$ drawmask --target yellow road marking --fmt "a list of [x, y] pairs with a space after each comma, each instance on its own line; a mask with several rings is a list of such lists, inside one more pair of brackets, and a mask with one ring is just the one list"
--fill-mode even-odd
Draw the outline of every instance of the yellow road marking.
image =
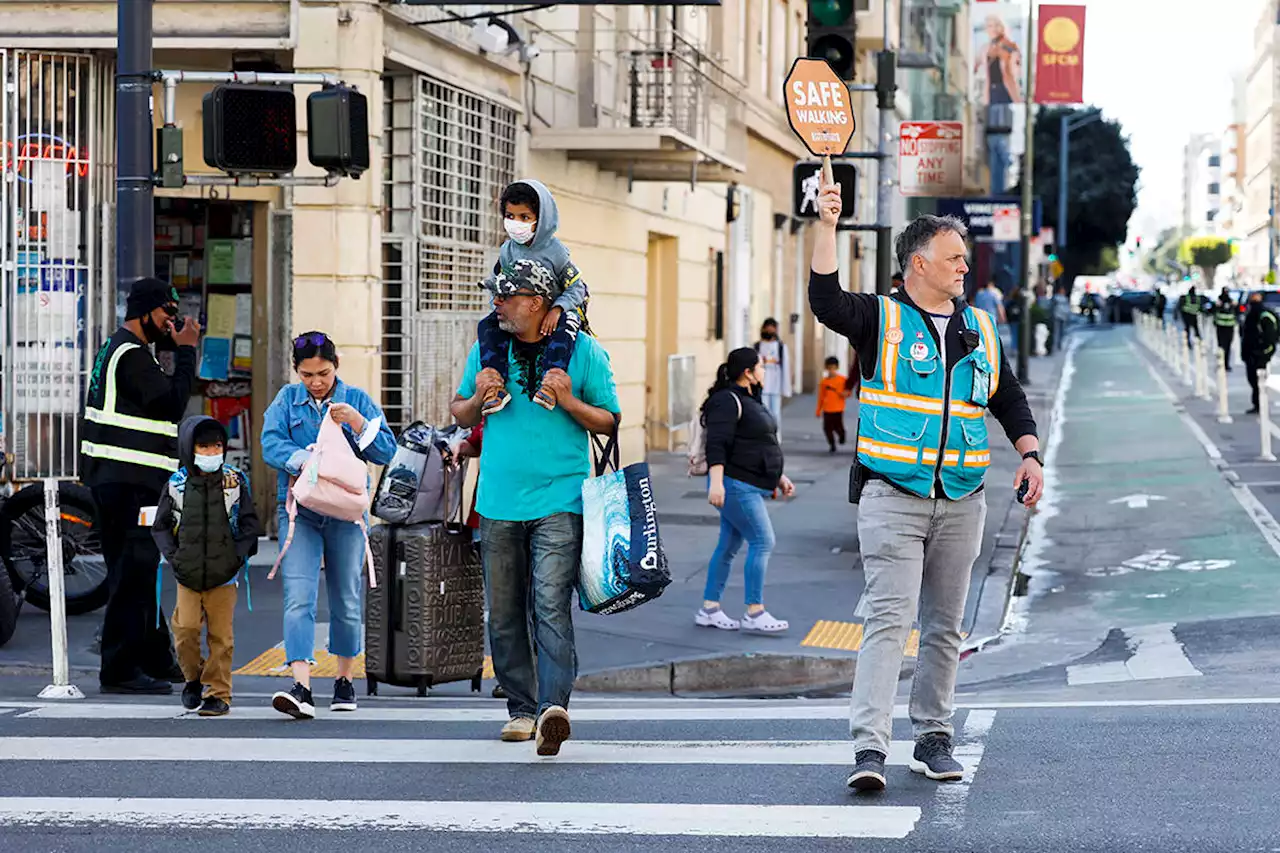
[[[233, 671], [233, 675], [291, 677], [291, 671], [285, 660], [285, 652], [283, 646], [276, 646], [264, 652], [243, 666]], [[316, 654], [316, 664], [312, 669], [312, 676], [320, 678], [337, 677], [337, 658], [326, 651], [317, 649]], [[366, 673], [363, 652], [356, 659], [352, 675], [353, 680], [366, 678]], [[483, 665], [482, 678], [493, 679], [494, 675], [491, 657], [486, 656]]]
[[[819, 619], [801, 643], [803, 647], [819, 648], [858, 652], [864, 638], [864, 628], [862, 622], [844, 622]], [[904, 655], [909, 658], [917, 658], [919, 651], [920, 631], [913, 627], [904, 647]], [[962, 632], [962, 637], [967, 637], [967, 633]]]

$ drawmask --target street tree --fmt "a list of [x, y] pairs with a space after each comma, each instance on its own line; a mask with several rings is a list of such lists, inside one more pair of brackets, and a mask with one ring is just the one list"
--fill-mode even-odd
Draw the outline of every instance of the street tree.
[[[1067, 208], [1067, 246], [1057, 254], [1065, 270], [1061, 279], [1069, 290], [1076, 276], [1108, 265], [1102, 254], [1104, 249], [1117, 247], [1126, 240], [1128, 222], [1136, 206], [1136, 188], [1140, 170], [1131, 157], [1128, 140], [1117, 121], [1101, 120], [1074, 129], [1069, 140], [1069, 190]], [[1042, 200], [1044, 223], [1055, 228], [1056, 233], [1063, 233], [1057, 219], [1059, 191], [1059, 142], [1062, 116], [1083, 112], [1068, 107], [1041, 110], [1035, 122], [1033, 192]]]
[[1226, 239], [1214, 236], [1186, 237], [1179, 246], [1179, 261], [1186, 265], [1193, 265], [1200, 268], [1206, 287], [1211, 287], [1214, 283], [1216, 268], [1222, 264], [1229, 262], [1234, 254], [1234, 246]]
[[1170, 227], [1161, 232], [1152, 251], [1145, 257], [1143, 265], [1146, 271], [1155, 275], [1164, 276], [1176, 276], [1181, 277], [1183, 273], [1182, 263], [1179, 258], [1179, 254], [1182, 242], [1186, 235], [1186, 230], [1178, 227]]

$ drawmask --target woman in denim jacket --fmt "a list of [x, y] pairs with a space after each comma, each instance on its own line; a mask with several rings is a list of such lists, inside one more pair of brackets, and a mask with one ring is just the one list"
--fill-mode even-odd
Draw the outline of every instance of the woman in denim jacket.
[[[310, 685], [320, 573], [323, 562], [328, 593], [329, 623], [329, 652], [338, 658], [338, 674], [330, 711], [356, 711], [356, 695], [350, 679], [362, 642], [362, 596], [364, 579], [365, 535], [357, 523], [331, 518], [298, 506], [293, 541], [281, 564], [284, 590], [284, 647], [295, 681], [291, 690], [274, 694], [272, 707], [296, 719], [314, 719], [315, 713]], [[285, 505], [292, 478], [299, 475], [318, 436], [322, 416], [338, 422], [359, 459], [382, 466], [392, 461], [396, 442], [379, 406], [363, 390], [344, 384], [337, 376], [339, 362], [335, 344], [323, 332], [306, 332], [293, 342], [293, 364], [301, 382], [283, 387], [265, 414], [261, 445], [265, 463], [278, 471], [277, 509], [281, 536], [289, 527]]]

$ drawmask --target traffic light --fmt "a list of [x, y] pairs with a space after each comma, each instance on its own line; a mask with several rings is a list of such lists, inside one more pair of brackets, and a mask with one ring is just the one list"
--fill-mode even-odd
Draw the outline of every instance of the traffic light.
[[220, 84], [203, 98], [204, 159], [209, 166], [229, 173], [277, 175], [293, 172], [297, 162], [297, 132], [295, 99], [292, 89], [271, 85]]
[[330, 171], [358, 178], [370, 165], [367, 98], [353, 88], [343, 85], [325, 88], [309, 96], [307, 104], [308, 152], [310, 163]]
[[854, 0], [808, 0], [807, 56], [826, 60], [842, 80], [849, 81], [856, 79], [856, 20]]

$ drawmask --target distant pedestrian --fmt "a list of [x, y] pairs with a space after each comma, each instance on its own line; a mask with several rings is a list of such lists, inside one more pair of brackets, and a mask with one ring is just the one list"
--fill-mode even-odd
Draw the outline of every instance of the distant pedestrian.
[[902, 286], [904, 280], [903, 276], [900, 272], [896, 272], [892, 275], [891, 284], [890, 295], [896, 294]]
[[1154, 303], [1154, 311], [1155, 317], [1163, 323], [1166, 314], [1168, 299], [1162, 289], [1158, 288], [1155, 290]]
[[[360, 525], [296, 506], [292, 543], [280, 562], [284, 596], [283, 631], [285, 658], [295, 679], [291, 689], [274, 693], [271, 706], [294, 719], [314, 719], [315, 709], [311, 688], [318, 600], [322, 564], [329, 618], [328, 651], [339, 660], [330, 711], [356, 711], [357, 699], [351, 679], [362, 647], [364, 572], [367, 542]], [[286, 505], [293, 479], [301, 475], [326, 417], [342, 425], [344, 435], [358, 458], [377, 466], [391, 463], [397, 443], [381, 410], [366, 391], [344, 383], [338, 376], [339, 358], [335, 342], [324, 333], [311, 330], [293, 340], [292, 363], [300, 382], [284, 386], [265, 412], [261, 443], [264, 463], [278, 471], [277, 506], [279, 529], [286, 532], [290, 525]]]
[[1280, 322], [1272, 311], [1264, 305], [1262, 292], [1254, 291], [1249, 295], [1248, 308], [1241, 330], [1241, 354], [1252, 393], [1250, 414], [1259, 414], [1259, 372], [1267, 368], [1280, 338]]
[[1179, 311], [1183, 323], [1187, 346], [1191, 347], [1193, 331], [1197, 340], [1201, 339], [1201, 334], [1199, 326], [1199, 318], [1202, 306], [1201, 301], [1195, 287], [1191, 286], [1179, 302]]
[[[177, 585], [177, 600], [171, 622], [178, 660], [186, 682], [182, 695], [182, 706], [203, 716], [221, 716], [230, 712], [234, 644], [233, 621], [237, 598], [237, 579], [257, 550], [262, 529], [253, 503], [247, 475], [224, 461], [228, 434], [222, 424], [210, 417], [190, 416], [179, 427], [178, 452], [182, 467], [172, 476], [161, 495], [152, 533], [160, 551], [173, 570]], [[207, 625], [209, 656], [204, 658], [201, 647], [201, 633]]]
[[1024, 458], [1014, 477], [1014, 488], [1026, 484], [1025, 503], [1032, 506], [1041, 497], [1043, 482], [1035, 424], [1024, 393], [1005, 358], [992, 318], [960, 300], [968, 267], [965, 225], [956, 218], [923, 215], [909, 224], [896, 241], [897, 257], [908, 278], [897, 298], [845, 292], [837, 273], [836, 228], [842, 203], [838, 186], [823, 189], [810, 278], [810, 303], [816, 318], [835, 333], [846, 336], [863, 358], [854, 496], [860, 501], [857, 524], [866, 586], [863, 599], [867, 614], [851, 699], [851, 722], [856, 764], [847, 784], [858, 791], [883, 790], [903, 650], [914, 620], [919, 616], [921, 637], [909, 708], [916, 742], [909, 767], [935, 780], [960, 780], [964, 770], [952, 755], [954, 692], [964, 611], [972, 567], [980, 552], [986, 512], [984, 481], [990, 458], [985, 415], [993, 414]]
[[1022, 319], [1025, 309], [1025, 304], [1021, 287], [1016, 285], [1013, 290], [1005, 301], [1005, 315], [1009, 324], [1011, 340], [1011, 349], [1016, 354], [1019, 350], [1022, 331]]
[[[789, 622], [774, 618], [765, 608], [763, 597], [765, 572], [776, 540], [765, 502], [778, 489], [789, 498], [796, 489], [783, 472], [784, 460], [773, 416], [759, 399], [766, 373], [758, 354], [749, 347], [732, 351], [720, 367], [699, 413], [706, 430], [706, 457], [708, 468], [708, 501], [721, 513], [719, 538], [709, 564], [703, 605], [694, 618], [699, 626], [773, 634], [787, 631]], [[748, 549], [744, 571], [746, 613], [740, 621], [731, 618], [721, 609], [721, 599], [733, 562], [745, 541]]]
[[986, 285], [974, 295], [973, 305], [987, 312], [1002, 326], [1006, 324], [1007, 320], [1004, 304], [1004, 295], [998, 285], [997, 278], [993, 274]]
[[764, 380], [761, 392], [763, 403], [773, 415], [780, 432], [782, 415], [782, 400], [791, 396], [790, 368], [787, 345], [779, 339], [777, 320], [768, 317], [762, 325], [759, 342], [754, 346], [764, 367]]
[[1064, 285], [1059, 284], [1055, 288], [1055, 292], [1051, 302], [1052, 332], [1050, 347], [1050, 351], [1059, 351], [1065, 342], [1065, 335], [1071, 315], [1070, 300]]
[[[97, 510], [97, 528], [107, 569], [109, 594], [102, 630], [100, 684], [103, 693], [166, 694], [185, 679], [176, 662], [166, 621], [160, 617], [155, 591], [160, 554], [147, 526], [143, 526], [142, 508], [156, 506], [166, 482], [179, 466], [177, 455], [177, 424], [187, 407], [195, 381], [200, 325], [190, 317], [183, 318], [178, 329], [178, 293], [169, 285], [153, 277], [134, 282], [127, 293], [125, 322], [107, 341], [96, 355], [85, 400], [82, 449], [82, 481], [91, 489]], [[166, 338], [177, 345], [172, 376], [165, 374], [150, 348]]]
[[1212, 317], [1223, 362], [1227, 371], [1232, 369], [1230, 356], [1239, 314], [1238, 306], [1227, 289], [1223, 288], [1218, 301], [1214, 305]]
[[847, 400], [852, 394], [847, 378], [839, 373], [839, 359], [830, 356], [825, 362], [825, 375], [819, 385], [817, 397], [817, 411], [816, 416], [822, 418], [824, 434], [828, 442], [830, 453], [837, 453], [837, 438], [840, 445], [846, 444], [846, 433], [844, 421]]
[[[588, 434], [611, 435], [617, 430], [621, 412], [609, 355], [593, 336], [579, 336], [566, 370], [537, 371], [555, 337], [546, 331], [556, 289], [552, 276], [538, 261], [520, 261], [508, 272], [496, 273], [483, 284], [493, 297], [496, 319], [509, 334], [508, 350], [510, 403], [499, 417], [485, 418], [476, 506], [480, 519], [480, 539], [489, 617], [488, 634], [495, 675], [507, 698], [508, 719], [498, 737], [507, 742], [535, 740], [538, 755], [556, 755], [571, 733], [568, 708], [578, 663], [571, 606], [580, 566], [583, 541], [582, 487], [591, 470]], [[484, 403], [504, 379], [494, 368], [483, 368], [479, 343], [469, 353], [451, 412], [461, 426], [472, 427], [480, 423]], [[548, 388], [558, 403], [553, 410], [540, 406], [534, 398], [539, 387]]]

